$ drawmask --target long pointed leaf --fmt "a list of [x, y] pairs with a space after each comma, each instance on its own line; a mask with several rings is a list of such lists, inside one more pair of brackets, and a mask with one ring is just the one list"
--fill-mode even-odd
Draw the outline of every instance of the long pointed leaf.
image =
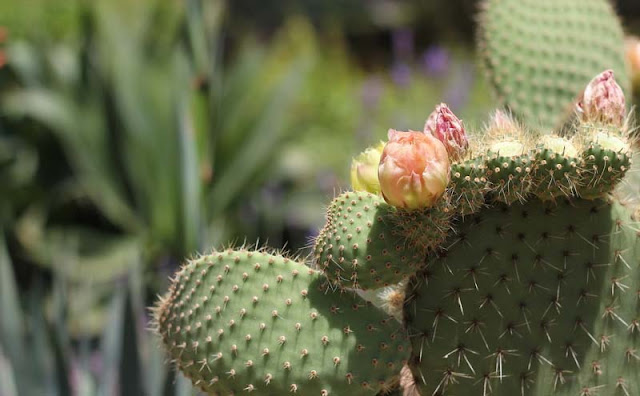
[[23, 316], [12, 266], [6, 247], [3, 230], [0, 227], [0, 345], [4, 350], [15, 375], [15, 383], [19, 394], [30, 394], [31, 390], [31, 382], [28, 376], [29, 368], [24, 351], [26, 350], [26, 345], [23, 336], [25, 328], [24, 327]]

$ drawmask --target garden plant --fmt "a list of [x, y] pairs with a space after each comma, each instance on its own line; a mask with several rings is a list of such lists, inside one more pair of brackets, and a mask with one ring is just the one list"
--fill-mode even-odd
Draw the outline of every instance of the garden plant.
[[610, 4], [604, 0], [572, 1], [486, 0], [480, 13], [479, 51], [489, 78], [504, 108], [494, 112], [484, 129], [469, 131], [445, 103], [435, 107], [421, 131], [389, 131], [387, 140], [355, 157], [351, 167], [352, 189], [336, 196], [326, 208], [326, 223], [312, 242], [309, 256], [293, 256], [264, 247], [245, 246], [216, 250], [189, 259], [173, 277], [170, 288], [154, 307], [155, 328], [168, 352], [169, 360], [200, 389], [208, 394], [331, 395], [390, 394], [421, 395], [633, 395], [640, 389], [640, 238], [640, 218], [624, 188], [633, 170], [634, 136], [632, 117], [624, 101], [629, 84], [624, 64], [622, 30]]

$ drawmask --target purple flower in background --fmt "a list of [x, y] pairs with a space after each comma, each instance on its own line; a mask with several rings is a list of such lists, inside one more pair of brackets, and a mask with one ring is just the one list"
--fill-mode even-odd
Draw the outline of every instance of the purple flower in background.
[[469, 99], [470, 91], [471, 90], [475, 80], [475, 71], [473, 63], [467, 62], [458, 63], [451, 73], [452, 77], [443, 95], [444, 101], [453, 109], [457, 110], [464, 106]]
[[381, 79], [377, 76], [373, 76], [366, 79], [363, 83], [361, 89], [361, 99], [365, 109], [374, 110], [378, 107], [379, 100], [383, 92], [384, 87]]
[[397, 29], [392, 32], [392, 48], [395, 59], [404, 59], [411, 58], [413, 54], [414, 50], [414, 35], [412, 31], [408, 29]]
[[424, 51], [421, 57], [422, 69], [426, 76], [433, 77], [440, 77], [447, 73], [451, 63], [451, 58], [449, 52], [443, 47], [435, 45]]
[[391, 71], [391, 76], [392, 80], [397, 86], [404, 87], [408, 86], [411, 82], [411, 77], [412, 72], [410, 67], [407, 63], [402, 62], [396, 63], [392, 66]]

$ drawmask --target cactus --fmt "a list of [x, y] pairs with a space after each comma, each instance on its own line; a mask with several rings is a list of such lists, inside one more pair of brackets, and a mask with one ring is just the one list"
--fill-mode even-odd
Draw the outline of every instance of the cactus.
[[640, 313], [637, 308], [640, 277], [638, 266], [640, 247], [636, 221], [624, 207], [614, 200], [575, 200], [553, 203], [534, 200], [525, 204], [497, 205], [465, 220], [447, 243], [453, 247], [429, 258], [426, 266], [408, 285], [405, 319], [413, 347], [411, 366], [422, 394], [506, 395], [587, 395], [596, 390], [605, 396], [640, 390], [638, 342], [640, 331]]
[[262, 251], [240, 249], [212, 253], [187, 262], [175, 276], [168, 294], [161, 299], [154, 311], [155, 327], [176, 366], [204, 392], [229, 394], [246, 392], [279, 395], [291, 392], [312, 395], [368, 394], [391, 388], [399, 371], [408, 358], [409, 348], [405, 333], [400, 330], [400, 324], [354, 294], [346, 295], [329, 291], [320, 273], [292, 259]]
[[[327, 211], [327, 223], [316, 238], [314, 253], [316, 264], [322, 269], [329, 280], [341, 287], [359, 288], [364, 290], [385, 287], [400, 282], [417, 271], [422, 265], [428, 250], [437, 246], [442, 242], [448, 228], [449, 214], [442, 210], [426, 210], [408, 211], [388, 205], [380, 196], [364, 192], [347, 192], [334, 199]], [[416, 227], [410, 230], [407, 226]]]
[[[380, 194], [356, 191], [340, 194], [327, 209], [327, 223], [317, 237], [311, 262], [303, 262], [267, 252], [243, 249], [216, 252], [191, 260], [175, 275], [170, 289], [154, 310], [155, 327], [175, 364], [198, 387], [209, 394], [251, 392], [270, 394], [297, 392], [305, 394], [367, 394], [396, 392], [400, 378], [413, 378], [414, 392], [434, 395], [457, 394], [540, 395], [603, 391], [622, 394], [638, 387], [640, 316], [638, 311], [640, 228], [630, 210], [614, 194], [630, 166], [632, 145], [625, 125], [580, 121], [564, 132], [568, 137], [544, 135], [535, 142], [525, 128], [516, 134], [495, 133], [496, 115], [483, 140], [469, 151], [481, 153], [451, 162], [451, 184], [434, 206], [410, 210], [388, 204]], [[526, 175], [527, 189], [516, 187], [517, 177], [494, 177], [505, 170]], [[508, 186], [518, 194], [507, 195]]]
[[575, 98], [594, 75], [608, 68], [613, 69], [625, 92], [629, 92], [630, 82], [625, 69], [623, 30], [610, 2], [605, 0], [484, 0], [479, 19], [478, 49], [487, 77], [500, 103], [506, 106], [529, 125], [547, 128], [558, 127], [571, 113], [571, 106]]
[[[501, 0], [487, 0], [482, 14], [481, 47], [493, 82], [512, 112], [496, 111], [478, 140], [469, 139], [462, 122], [442, 103], [425, 122], [424, 132], [389, 132], [389, 142], [356, 158], [351, 168], [354, 191], [340, 193], [327, 208], [326, 224], [319, 233], [307, 258], [298, 260], [262, 250], [237, 249], [211, 253], [188, 261], [173, 279], [170, 289], [154, 308], [154, 326], [175, 365], [203, 391], [213, 395], [247, 393], [278, 395], [291, 392], [308, 395], [515, 395], [630, 395], [640, 389], [640, 212], [618, 193], [631, 166], [634, 143], [622, 88], [614, 81], [612, 67], [627, 86], [617, 49], [618, 23], [605, 0]], [[568, 49], [575, 40], [593, 40], [603, 53], [602, 57], [587, 46]], [[541, 39], [529, 48], [517, 40], [519, 30]], [[537, 58], [535, 63], [520, 54], [508, 59], [513, 47], [526, 49]], [[561, 124], [572, 103], [577, 112], [560, 128], [539, 127]], [[538, 59], [545, 56], [572, 62], [572, 67]], [[514, 74], [520, 65], [534, 78], [527, 80]], [[562, 43], [554, 48], [544, 46], [548, 40]]]

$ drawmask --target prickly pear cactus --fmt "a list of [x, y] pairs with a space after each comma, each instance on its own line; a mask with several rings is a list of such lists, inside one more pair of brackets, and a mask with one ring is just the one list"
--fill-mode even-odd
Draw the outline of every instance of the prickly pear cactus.
[[[558, 396], [638, 395], [640, 380], [640, 211], [628, 204], [640, 200], [619, 190], [628, 178], [634, 146], [622, 88], [615, 82], [613, 70], [624, 88], [628, 83], [623, 65], [620, 26], [607, 0], [484, 0], [480, 45], [491, 82], [512, 112], [497, 111], [475, 142], [468, 137], [463, 123], [442, 103], [428, 118], [423, 132], [389, 130], [389, 141], [357, 156], [351, 168], [353, 190], [339, 195], [328, 206], [326, 224], [320, 231], [307, 260], [296, 260], [261, 250], [225, 250], [189, 260], [171, 281], [171, 287], [154, 309], [154, 326], [173, 364], [207, 394], [399, 395]], [[571, 107], [577, 110], [570, 123], [563, 122]]]
[[623, 30], [609, 0], [484, 0], [479, 18], [478, 49], [488, 79], [500, 103], [506, 106], [518, 116], [532, 126], [557, 127], [571, 114], [573, 100], [594, 75], [608, 68], [613, 69], [624, 91], [629, 92], [630, 83], [625, 67]]
[[327, 215], [327, 223], [316, 239], [314, 250], [315, 261], [330, 281], [340, 287], [359, 288], [365, 290], [386, 287], [404, 280], [417, 271], [422, 266], [427, 252], [440, 244], [445, 237], [451, 215], [441, 207], [430, 210], [406, 211], [387, 204], [380, 196], [365, 192], [347, 192], [335, 198], [328, 208]]
[[411, 366], [422, 394], [427, 395], [630, 395], [640, 390], [640, 312], [638, 308], [640, 285], [640, 250], [639, 223], [615, 200], [575, 200], [553, 203], [534, 200], [525, 204], [495, 205], [460, 223], [447, 244], [451, 248], [431, 257], [426, 266], [409, 284], [404, 312], [413, 352]]
[[397, 375], [409, 356], [409, 344], [399, 323], [354, 294], [333, 293], [320, 273], [294, 260], [262, 251], [228, 250], [203, 256], [190, 261], [175, 275], [169, 291], [160, 301], [155, 310], [156, 329], [168, 351], [172, 361], [199, 389], [210, 394], [236, 394], [253, 392], [264, 395], [280, 395], [294, 393], [309, 395], [366, 395], [392, 388]]

